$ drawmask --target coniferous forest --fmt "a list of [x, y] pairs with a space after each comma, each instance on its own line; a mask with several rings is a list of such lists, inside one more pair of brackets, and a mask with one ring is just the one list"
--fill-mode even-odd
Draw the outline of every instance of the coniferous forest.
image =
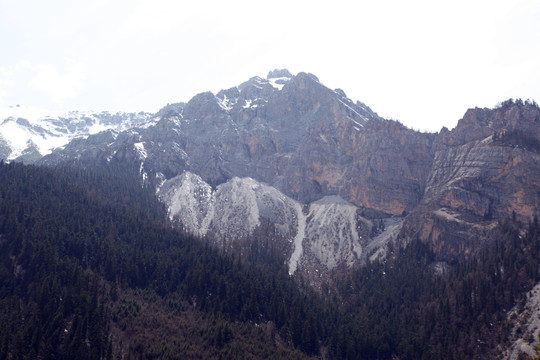
[[272, 244], [263, 239], [253, 238], [242, 258], [235, 253], [219, 253], [204, 242], [174, 229], [166, 220], [166, 211], [151, 192], [135, 180], [138, 169], [116, 167], [90, 170], [63, 168], [54, 169], [12, 163], [0, 165], [0, 346], [0, 359], [84, 359], [277, 358], [298, 359], [316, 357], [335, 359], [494, 359], [508, 338], [511, 324], [507, 318], [508, 311], [524, 302], [526, 293], [540, 280], [540, 227], [535, 218], [524, 233], [513, 219], [501, 221], [499, 234], [479, 256], [458, 261], [442, 272], [433, 271], [435, 256], [427, 245], [415, 240], [404, 248], [395, 247], [385, 262], [371, 263], [339, 278], [335, 286], [324, 286], [322, 292], [313, 289], [298, 276], [289, 277], [286, 264]]

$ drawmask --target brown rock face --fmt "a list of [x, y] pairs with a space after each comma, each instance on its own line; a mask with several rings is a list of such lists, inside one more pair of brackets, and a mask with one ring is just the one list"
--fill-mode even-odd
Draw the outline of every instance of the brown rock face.
[[453, 131], [442, 132], [439, 145], [433, 161], [422, 200], [406, 224], [410, 236], [417, 234], [422, 240], [430, 242], [443, 258], [473, 253], [488, 240], [498, 220], [505, 218], [513, 218], [526, 223], [536, 216], [540, 205], [540, 142], [538, 142], [540, 125], [540, 109], [532, 104], [508, 103], [495, 110], [481, 109], [469, 110]]
[[[300, 194], [303, 188], [316, 187], [323, 195], [337, 194], [360, 207], [386, 214], [398, 216], [410, 211], [418, 204], [424, 191], [424, 187], [432, 159], [431, 148], [436, 135], [418, 133], [406, 128], [397, 122], [377, 119], [371, 120], [362, 128], [350, 124], [346, 118], [336, 116], [334, 121], [322, 127], [313, 127], [291, 161], [297, 171], [286, 173], [286, 179], [291, 192]], [[313, 200], [307, 197], [301, 199], [305, 201]]]
[[411, 211], [421, 200], [433, 156], [431, 150], [437, 135], [417, 133], [396, 122], [381, 119], [365, 105], [351, 102], [341, 90], [329, 90], [312, 75], [301, 73], [294, 77], [278, 91], [262, 79], [254, 78], [240, 86], [220, 93], [215, 97], [210, 93], [201, 94], [193, 98], [184, 108], [179, 141], [188, 157], [186, 169], [201, 176], [207, 182], [217, 184], [236, 176], [253, 178], [274, 186], [286, 194], [306, 204], [328, 195], [338, 195], [358, 206], [376, 213], [399, 215]]

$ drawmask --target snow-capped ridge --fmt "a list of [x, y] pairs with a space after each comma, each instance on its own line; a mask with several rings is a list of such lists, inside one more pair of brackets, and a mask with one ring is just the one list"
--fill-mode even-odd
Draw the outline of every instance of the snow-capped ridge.
[[[56, 148], [62, 148], [73, 139], [82, 138], [108, 130], [124, 131], [136, 126], [148, 127], [157, 121], [151, 114], [142, 112], [136, 113], [112, 113], [105, 111], [97, 113], [82, 111], [54, 112], [40, 109], [20, 107], [0, 108], [0, 135], [8, 151], [0, 155], [7, 160], [13, 160], [18, 159], [31, 162], [42, 156], [49, 154]], [[33, 153], [32, 157], [22, 156], [29, 153]]]

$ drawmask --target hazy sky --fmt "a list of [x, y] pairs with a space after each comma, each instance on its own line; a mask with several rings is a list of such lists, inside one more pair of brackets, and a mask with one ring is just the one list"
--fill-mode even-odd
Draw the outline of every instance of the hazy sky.
[[328, 88], [342, 88], [353, 101], [360, 100], [384, 117], [396, 119], [413, 128], [437, 131], [443, 126], [454, 127], [468, 107], [493, 107], [500, 101], [510, 98], [534, 99], [540, 103], [540, 0], [440, 1], [338, 1], [233, 1], [101, 0], [0, 0], [0, 106], [22, 105], [57, 110], [156, 111], [167, 103], [187, 101], [197, 93], [233, 87], [255, 75], [264, 77], [274, 68], [287, 68], [294, 74], [302, 71], [314, 73]]

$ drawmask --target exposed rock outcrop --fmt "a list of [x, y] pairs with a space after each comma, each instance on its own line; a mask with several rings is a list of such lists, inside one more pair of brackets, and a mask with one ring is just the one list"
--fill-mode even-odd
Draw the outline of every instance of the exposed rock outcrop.
[[540, 110], [536, 105], [510, 102], [496, 109], [479, 109], [469, 110], [454, 130], [441, 132], [436, 153], [433, 160], [422, 199], [405, 226], [411, 236], [418, 235], [422, 240], [430, 242], [442, 257], [453, 257], [473, 253], [490, 239], [490, 231], [494, 229], [498, 220], [504, 218], [513, 218], [526, 223], [536, 216], [540, 207], [540, 144], [539, 140], [540, 122]]

